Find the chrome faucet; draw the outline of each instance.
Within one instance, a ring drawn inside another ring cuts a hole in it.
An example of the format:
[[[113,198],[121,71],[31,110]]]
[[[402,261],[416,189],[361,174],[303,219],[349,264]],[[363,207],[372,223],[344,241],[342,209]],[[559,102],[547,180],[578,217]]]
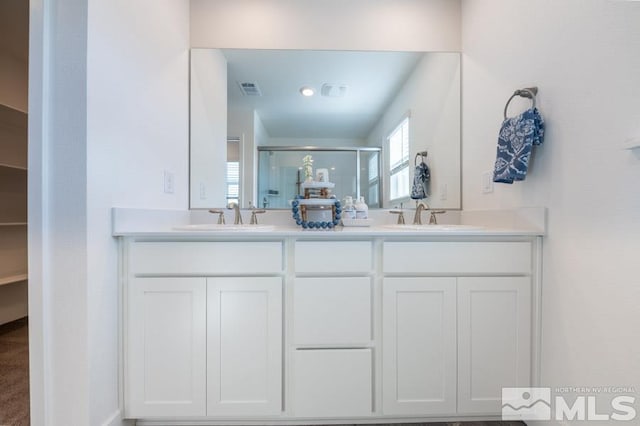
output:
[[[397,224],[402,225],[406,224],[405,223],[403,208],[403,203],[401,203],[400,206],[399,210],[391,210],[390,213],[393,214],[398,214]]]
[[[422,225],[421,215],[422,211],[428,210],[430,209],[428,205],[426,203],[422,202],[418,202],[417,204],[413,222],[414,225]]]
[[[218,209],[212,209],[208,211],[213,214],[217,214],[219,215],[218,219],[217,224],[225,224],[225,221],[224,210]]]
[[[264,209],[251,209],[251,215],[250,224],[255,225],[259,224],[258,223],[257,214],[261,214],[266,213],[266,210]]]
[[[227,208],[229,209],[233,209],[235,214],[234,219],[234,225],[243,224],[242,217],[240,212],[240,208],[238,204],[238,203],[233,202],[228,204]]]
[[[437,217],[436,215],[440,214],[444,214],[445,212],[444,210],[440,211],[435,211],[431,210],[430,213],[429,225],[437,225]]]

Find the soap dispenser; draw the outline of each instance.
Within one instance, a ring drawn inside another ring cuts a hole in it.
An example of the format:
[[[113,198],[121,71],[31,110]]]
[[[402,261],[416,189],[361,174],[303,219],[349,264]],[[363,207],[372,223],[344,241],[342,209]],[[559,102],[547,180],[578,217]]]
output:
[[[350,196],[345,196],[344,202],[343,215],[345,219],[355,219],[356,217],[356,210],[353,203],[353,198]]]
[[[367,204],[366,204],[363,196],[361,196],[355,205],[356,215],[356,219],[367,219],[368,217],[368,208]]]

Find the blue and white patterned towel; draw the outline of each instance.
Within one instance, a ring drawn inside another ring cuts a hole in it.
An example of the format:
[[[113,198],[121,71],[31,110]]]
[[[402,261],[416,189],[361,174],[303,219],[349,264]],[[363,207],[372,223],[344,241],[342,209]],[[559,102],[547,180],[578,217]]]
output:
[[[544,135],[544,121],[537,108],[532,108],[527,110],[515,117],[505,119],[502,124],[499,135],[493,181],[498,182],[511,184],[515,181],[520,181],[525,179],[533,146],[542,144]]]
[[[414,174],[414,179],[411,192],[411,198],[418,200],[424,199],[428,197],[428,183],[430,179],[430,170],[426,163],[422,162],[416,166]]]

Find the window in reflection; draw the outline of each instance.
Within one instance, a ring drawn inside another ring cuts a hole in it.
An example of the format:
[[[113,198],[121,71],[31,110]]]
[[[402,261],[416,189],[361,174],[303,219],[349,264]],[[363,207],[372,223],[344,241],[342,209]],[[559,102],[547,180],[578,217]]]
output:
[[[390,202],[401,201],[408,198],[410,189],[409,180],[409,117],[405,117],[402,121],[388,136],[389,152]]]
[[[236,202],[234,203],[239,203],[240,172],[239,151],[239,138],[229,138],[227,141],[227,156],[225,180],[225,194],[227,203]]]

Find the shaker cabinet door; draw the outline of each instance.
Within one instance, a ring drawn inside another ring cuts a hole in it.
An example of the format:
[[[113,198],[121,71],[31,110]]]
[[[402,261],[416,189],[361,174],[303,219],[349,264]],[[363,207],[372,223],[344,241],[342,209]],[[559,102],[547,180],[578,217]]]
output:
[[[383,411],[385,415],[411,415],[454,414],[456,410],[456,278],[385,278],[383,286]]]
[[[499,414],[501,410],[502,387],[530,387],[531,280],[527,277],[467,277],[458,279],[458,385],[459,391],[458,412],[464,414]]]
[[[206,280],[202,278],[136,278],[129,281],[127,301],[126,378],[125,398],[126,402],[126,417],[133,418],[168,416],[204,416],[206,411]]]
[[[208,416],[233,415],[243,416],[260,415],[278,415],[282,409],[282,277],[237,277],[235,278],[208,278],[208,313],[207,322],[208,344],[207,349],[208,367],[207,376],[208,380],[207,411]]]

